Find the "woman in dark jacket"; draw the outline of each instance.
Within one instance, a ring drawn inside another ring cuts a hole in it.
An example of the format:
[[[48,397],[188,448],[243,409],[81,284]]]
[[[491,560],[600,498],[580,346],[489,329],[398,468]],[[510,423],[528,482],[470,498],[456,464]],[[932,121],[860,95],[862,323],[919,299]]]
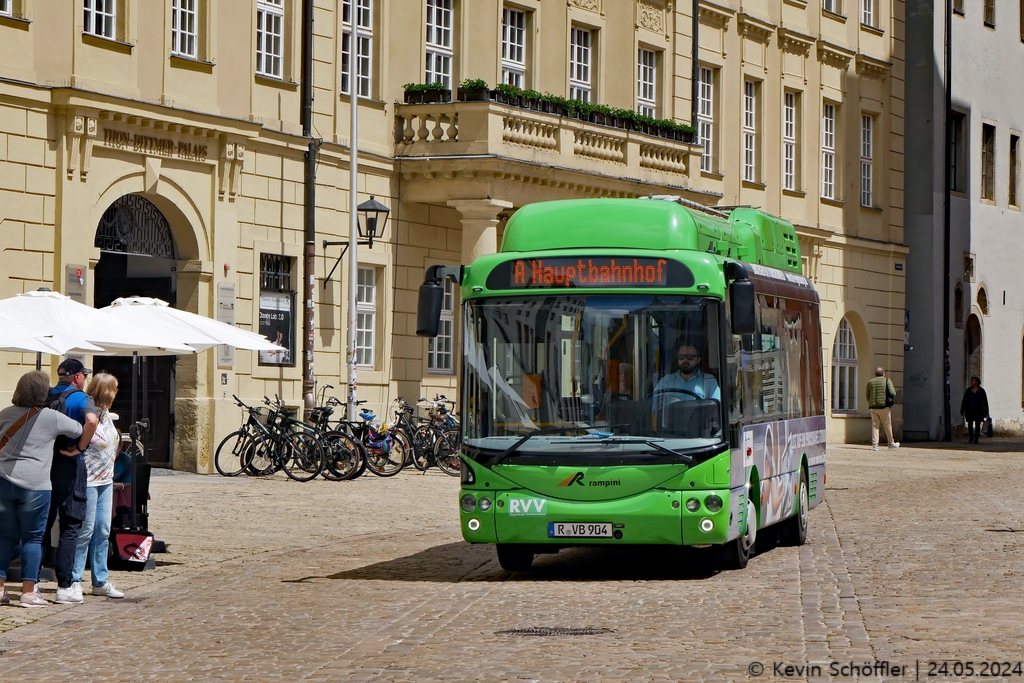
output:
[[[986,392],[981,386],[980,377],[971,377],[971,386],[966,390],[962,400],[960,411],[969,427],[969,443],[978,444],[981,424],[989,415],[989,406]]]

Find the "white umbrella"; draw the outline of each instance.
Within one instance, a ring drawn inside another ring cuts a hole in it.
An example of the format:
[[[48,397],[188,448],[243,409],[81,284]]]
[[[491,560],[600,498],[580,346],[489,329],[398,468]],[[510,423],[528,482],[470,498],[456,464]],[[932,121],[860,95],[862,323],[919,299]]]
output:
[[[137,324],[127,324],[103,311],[79,303],[59,293],[50,291],[33,291],[0,301],[0,317],[13,320],[36,331],[37,335],[54,336],[64,340],[82,339],[101,348],[106,355],[130,355],[135,352],[145,355],[191,354],[197,350],[184,344],[175,344]]]
[[[283,348],[260,335],[210,318],[173,308],[160,299],[141,297],[116,299],[110,306],[100,310],[127,324],[142,325],[155,332],[163,339],[186,345],[200,351],[222,344],[242,349],[258,351],[279,351]]]
[[[34,327],[31,320],[25,324],[9,317],[0,315],[0,350],[19,352],[31,352],[61,355],[71,352],[89,352],[102,351],[102,348],[89,343],[79,336],[70,335],[61,333],[53,334],[46,330]]]

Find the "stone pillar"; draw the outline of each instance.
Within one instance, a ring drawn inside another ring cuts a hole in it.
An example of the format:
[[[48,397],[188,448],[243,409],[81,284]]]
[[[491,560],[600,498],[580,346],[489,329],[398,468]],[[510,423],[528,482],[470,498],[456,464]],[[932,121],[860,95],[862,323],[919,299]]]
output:
[[[474,200],[449,200],[446,205],[457,210],[462,216],[462,263],[468,265],[480,256],[497,252],[497,227],[499,223],[499,214],[503,211],[512,208],[513,204],[507,201],[488,199]]]

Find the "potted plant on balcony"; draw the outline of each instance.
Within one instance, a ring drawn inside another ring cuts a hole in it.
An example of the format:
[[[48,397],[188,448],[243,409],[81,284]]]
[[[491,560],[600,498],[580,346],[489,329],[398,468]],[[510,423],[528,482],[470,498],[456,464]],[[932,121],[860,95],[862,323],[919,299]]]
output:
[[[462,102],[471,101],[487,101],[489,98],[489,88],[487,82],[482,79],[465,79],[460,84],[457,93],[457,100]]]
[[[515,106],[520,106],[521,102],[522,91],[519,87],[502,83],[498,85],[491,93],[495,101],[499,103]]]
[[[403,86],[405,95],[405,104],[411,104],[449,102],[451,101],[451,90],[440,82],[433,82],[429,83],[408,83]]]
[[[535,90],[527,89],[522,91],[521,96],[521,106],[532,110],[543,111],[543,94]]]

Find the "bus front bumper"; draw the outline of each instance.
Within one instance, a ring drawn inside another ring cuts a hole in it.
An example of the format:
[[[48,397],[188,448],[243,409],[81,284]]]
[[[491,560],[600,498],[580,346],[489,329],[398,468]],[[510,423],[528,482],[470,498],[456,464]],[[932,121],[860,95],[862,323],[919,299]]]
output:
[[[634,544],[695,545],[723,544],[730,539],[730,527],[735,528],[728,490],[671,491],[653,490],[625,498],[603,501],[571,501],[540,496],[524,491],[486,491],[462,489],[460,493],[460,522],[464,539],[471,543],[488,543],[546,545],[562,547],[582,545],[630,545]],[[717,512],[709,512],[706,502],[714,494],[724,503]],[[596,537],[556,535],[575,530],[585,533],[598,532],[612,535]],[[687,510],[686,503],[695,498],[699,504],[694,511]],[[473,497],[474,505],[467,511],[466,496]]]

